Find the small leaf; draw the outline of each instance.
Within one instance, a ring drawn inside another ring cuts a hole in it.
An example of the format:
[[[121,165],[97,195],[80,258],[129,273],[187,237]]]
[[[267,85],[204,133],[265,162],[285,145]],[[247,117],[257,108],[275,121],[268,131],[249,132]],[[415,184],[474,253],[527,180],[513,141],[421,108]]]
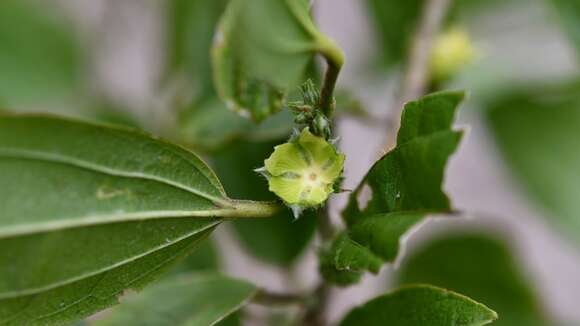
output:
[[[500,319],[494,324],[508,326],[531,325],[554,325],[548,321],[538,300],[532,290],[526,277],[502,239],[482,232],[472,231],[467,233],[455,234],[447,234],[429,243],[413,255],[406,259],[400,271],[399,284],[427,283],[457,291],[477,299],[483,303],[492,307],[499,313]]]
[[[403,287],[390,293],[374,299],[359,307],[352,310],[340,324],[342,326],[348,326],[352,325],[363,326],[395,325],[400,326],[418,326],[422,325],[439,326],[457,325],[466,326],[479,326],[488,324],[497,319],[497,314],[485,306],[457,293],[427,285],[412,285],[414,286]]]
[[[0,252],[0,322],[11,325],[60,323],[79,319],[116,303],[116,298],[128,289],[138,289],[154,279],[171,264],[191,252],[221,221],[215,217],[236,216],[240,214],[259,215],[257,211],[249,212],[255,203],[235,201],[228,198],[215,175],[198,157],[184,149],[131,130],[102,126],[45,116],[17,116],[0,116]]]
[[[487,121],[502,154],[518,181],[522,183],[531,199],[546,209],[545,217],[574,239],[580,244],[580,202],[578,198],[580,191],[580,173],[578,169],[580,162],[580,153],[577,140],[580,136],[580,82],[555,85],[544,85],[528,86],[497,98],[488,104]]]
[[[215,274],[207,274],[194,274],[184,275],[157,283],[140,293],[123,299],[123,304],[113,309],[110,314],[94,323],[97,326],[110,326],[153,325],[157,326],[202,325],[213,325],[225,319],[245,304],[256,292],[256,287],[246,282]]]
[[[333,242],[332,247],[327,251],[322,251],[320,259],[320,269],[321,273],[327,280],[340,285],[346,285],[358,282],[362,275],[360,271],[368,270],[377,273],[380,269],[383,263],[382,259],[376,256],[372,251],[349,238],[347,234],[343,233]]]
[[[345,235],[353,242],[366,249],[385,262],[394,262],[400,249],[401,238],[430,214],[451,212],[449,200],[441,188],[445,167],[449,157],[455,150],[461,137],[461,132],[451,130],[456,109],[464,96],[462,92],[441,92],[426,96],[416,101],[406,104],[402,116],[401,127],[398,134],[396,147],[375,163],[363,180],[351,195],[347,206],[343,213],[343,217],[348,227]],[[361,273],[370,268],[359,268],[365,264],[358,263],[348,269],[348,274]],[[340,255],[340,246],[336,244],[329,250],[325,251],[324,255]],[[332,270],[329,266],[320,266],[328,278]],[[335,274],[333,279],[345,279]],[[359,201],[369,201],[359,206]],[[336,273],[344,272],[336,269]],[[379,269],[371,270],[376,273]],[[356,280],[351,274],[351,279]]]
[[[315,54],[334,50],[335,45],[317,30],[309,14],[309,4],[307,0],[231,0],[223,17],[214,43],[213,54],[214,82],[220,96],[232,110],[251,117],[256,121],[260,121],[281,109],[286,94],[301,83]]]

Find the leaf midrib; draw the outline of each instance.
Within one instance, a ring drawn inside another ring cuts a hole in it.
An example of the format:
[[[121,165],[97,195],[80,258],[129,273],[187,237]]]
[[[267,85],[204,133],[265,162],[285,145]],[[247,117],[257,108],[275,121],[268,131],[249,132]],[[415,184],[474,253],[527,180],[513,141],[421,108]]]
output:
[[[119,214],[111,214],[95,215],[79,218],[71,217],[49,222],[29,224],[23,224],[11,227],[4,227],[0,228],[0,241],[4,239],[41,233],[45,233],[82,227],[118,223],[143,221],[168,218],[207,217],[219,217],[221,218],[233,216],[239,211],[234,208],[229,208],[225,209],[199,210],[181,210],[151,211],[147,211]]]
[[[209,200],[222,207],[232,207],[233,205],[225,198],[219,198],[205,193],[198,189],[187,186],[168,179],[148,174],[118,170],[108,167],[92,163],[67,156],[27,150],[20,150],[0,148],[0,158],[11,158],[35,160],[69,165],[108,175],[154,181],[158,182],[180,189]]]

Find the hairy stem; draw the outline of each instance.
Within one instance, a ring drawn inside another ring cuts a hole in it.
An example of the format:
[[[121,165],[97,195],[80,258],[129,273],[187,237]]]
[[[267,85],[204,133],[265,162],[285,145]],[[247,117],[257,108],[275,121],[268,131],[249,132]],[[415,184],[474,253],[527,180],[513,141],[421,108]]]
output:
[[[451,0],[425,0],[422,12],[412,43],[410,50],[409,58],[403,78],[399,97],[392,112],[389,122],[387,140],[385,147],[385,151],[390,150],[395,142],[396,132],[399,128],[401,112],[405,102],[418,98],[424,94],[429,78],[429,61],[433,42],[440,30],[451,3]]]
[[[333,96],[336,83],[341,69],[344,62],[344,55],[341,49],[337,47],[335,43],[326,38],[321,38],[319,42],[321,45],[319,51],[324,57],[327,63],[327,70],[326,70],[322,87],[319,105],[326,117],[331,118],[333,114],[335,105]]]
[[[274,215],[280,211],[284,207],[282,203],[278,201],[260,201],[238,200],[232,200],[233,206],[229,208],[227,213],[223,213],[221,216],[228,218],[257,218],[270,217]]]

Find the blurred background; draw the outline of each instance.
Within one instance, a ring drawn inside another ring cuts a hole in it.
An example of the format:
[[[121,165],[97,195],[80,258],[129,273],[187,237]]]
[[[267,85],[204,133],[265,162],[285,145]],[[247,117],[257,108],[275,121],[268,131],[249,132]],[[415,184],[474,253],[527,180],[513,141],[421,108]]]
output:
[[[454,289],[496,309],[502,318],[497,325],[580,325],[580,102],[580,3],[575,0],[456,0],[434,45],[449,44],[453,66],[444,62],[431,89],[467,89],[469,96],[460,111],[458,127],[468,130],[457,153],[451,158],[444,187],[461,216],[453,220],[433,219],[414,233],[397,265],[387,267],[378,275],[368,275],[358,286],[333,290],[329,313],[330,321],[338,321],[349,308],[402,283],[426,282]],[[257,127],[225,109],[213,90],[209,54],[215,25],[227,1],[197,0],[1,0],[0,5],[0,111],[50,113],[141,128],[195,149],[213,166],[232,198],[272,199],[263,181],[252,172],[288,134],[292,119],[283,111]],[[338,84],[338,134],[347,157],[345,188],[354,189],[374,161],[383,154],[383,146],[392,135],[392,113],[398,110],[401,78],[408,55],[408,50],[422,6],[422,0],[312,0],[314,16],[321,29],[338,43],[347,56]],[[272,221],[245,221],[222,226],[208,243],[179,269],[220,269],[233,276],[246,278],[275,291],[310,289],[318,282],[314,217],[308,215],[295,222],[287,213]],[[255,325],[266,318],[283,322],[286,309],[268,317],[263,309],[253,305],[244,318]],[[348,194],[334,196],[330,211],[337,226]],[[453,57],[457,50],[465,55]]]

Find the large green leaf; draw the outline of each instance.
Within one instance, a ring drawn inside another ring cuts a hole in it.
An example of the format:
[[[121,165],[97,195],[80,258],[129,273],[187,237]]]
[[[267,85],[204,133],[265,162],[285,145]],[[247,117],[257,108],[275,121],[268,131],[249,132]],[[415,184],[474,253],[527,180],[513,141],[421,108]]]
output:
[[[291,264],[303,250],[312,238],[316,224],[316,216],[313,211],[307,211],[300,219],[295,220],[289,208],[279,212],[274,218],[264,219],[246,220],[232,223],[243,244],[256,256],[268,262],[285,265]],[[237,141],[213,156],[213,166],[231,195],[237,198],[251,198],[263,200],[272,200],[277,197],[268,190],[268,185],[265,179],[252,170],[264,164],[264,159],[270,155],[275,145],[284,142],[280,140],[267,142]]]
[[[374,299],[359,307],[352,310],[339,325],[344,326],[354,325],[361,326],[387,325],[408,326],[420,326],[424,325],[437,326],[447,326],[451,325],[464,326],[479,326],[488,324],[497,319],[497,314],[485,306],[457,293],[435,287],[423,285],[416,285],[403,287],[393,292]]]
[[[58,105],[75,96],[79,89],[79,79],[81,71],[80,46],[75,40],[71,24],[51,6],[39,1],[25,0],[2,0],[0,6],[0,102],[3,106],[18,110]]]
[[[452,130],[452,125],[456,109],[464,96],[462,92],[439,92],[406,104],[403,113],[396,147],[375,163],[363,180],[351,195],[347,207],[342,213],[348,228],[330,248],[322,252],[322,260],[321,271],[327,279],[340,284],[348,284],[356,281],[365,270],[377,273],[380,267],[376,265],[376,261],[392,262],[396,259],[402,237],[411,229],[425,219],[428,214],[439,213],[449,213],[451,209],[449,200],[441,188],[445,167],[449,157],[455,150],[461,138],[461,132]],[[360,257],[368,257],[369,261],[365,264]],[[351,241],[344,241],[345,235]],[[349,250],[344,250],[347,245]]]
[[[489,104],[489,108],[487,112],[488,122],[496,141],[506,161],[516,177],[525,187],[531,199],[545,209],[545,216],[580,243],[580,170],[580,153],[578,145],[580,134],[580,82],[558,86],[540,85],[506,95]]]
[[[17,325],[28,324],[49,324],[83,317],[115,303],[116,297],[128,288],[138,288],[150,281],[170,263],[184,256],[221,221],[214,217],[233,217],[241,215],[261,215],[258,211],[250,211],[258,204],[231,200],[227,197],[214,173],[194,153],[131,130],[101,126],[44,116],[0,116],[0,252],[0,322]]]
[[[484,233],[474,231],[467,233],[450,235],[446,234],[442,237],[433,241],[406,260],[400,271],[399,283],[405,284],[422,283],[427,283],[446,288],[462,293],[478,300],[494,308],[501,318],[494,324],[508,326],[531,325],[552,325],[543,314],[541,307],[510,251],[500,239]]]
[[[220,96],[227,104],[230,109],[252,117],[255,121],[260,121],[281,109],[286,93],[301,83],[311,61],[316,53],[322,53],[326,56],[333,58],[338,51],[333,43],[316,29],[309,14],[309,2],[305,0],[231,0],[221,21],[213,51],[214,82]]]
[[[246,282],[215,274],[191,274],[163,281],[158,283],[138,294],[129,297],[124,300],[123,304],[113,309],[110,315],[96,322],[95,326],[129,326],[133,325],[144,326],[148,325],[155,326],[176,326],[183,325],[191,326],[214,325],[232,314],[249,300],[256,292],[256,287]]]

